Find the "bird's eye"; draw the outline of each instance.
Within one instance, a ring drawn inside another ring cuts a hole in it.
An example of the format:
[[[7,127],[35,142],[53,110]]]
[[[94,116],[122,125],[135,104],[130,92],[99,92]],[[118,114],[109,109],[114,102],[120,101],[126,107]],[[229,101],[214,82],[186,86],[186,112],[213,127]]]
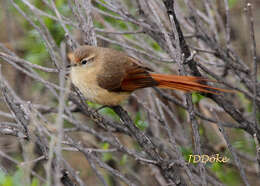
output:
[[[92,56],[89,56],[85,58],[83,58],[80,62],[81,65],[84,65],[88,63],[93,62],[93,60],[95,56],[94,55],[90,55]]]
[[[87,64],[88,61],[85,59],[84,58],[81,62],[81,64],[84,64],[82,65]]]

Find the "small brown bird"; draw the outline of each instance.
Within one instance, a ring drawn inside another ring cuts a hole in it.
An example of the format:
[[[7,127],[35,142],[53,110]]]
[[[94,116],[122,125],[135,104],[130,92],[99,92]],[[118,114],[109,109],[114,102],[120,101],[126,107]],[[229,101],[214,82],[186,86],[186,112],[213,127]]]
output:
[[[128,98],[132,92],[138,89],[148,87],[155,87],[180,90],[188,92],[197,91],[209,93],[216,93],[211,90],[218,90],[223,91],[223,89],[216,88],[202,84],[201,81],[209,81],[206,79],[201,77],[185,76],[158,74],[152,72],[152,70],[144,66],[141,62],[134,58],[129,56],[122,52],[107,48],[106,48],[85,45],[78,48],[71,56],[71,70],[70,75],[72,82],[83,94],[88,100],[102,105],[113,106],[119,105],[122,101]]]

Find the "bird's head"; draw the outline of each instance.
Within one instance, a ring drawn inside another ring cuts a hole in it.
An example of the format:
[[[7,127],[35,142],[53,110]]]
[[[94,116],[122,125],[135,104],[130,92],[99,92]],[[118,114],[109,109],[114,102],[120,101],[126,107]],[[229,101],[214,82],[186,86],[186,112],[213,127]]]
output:
[[[68,56],[70,60],[70,65],[67,66],[69,67],[82,66],[86,66],[93,62],[96,55],[96,48],[92,46],[84,45],[85,46],[81,46],[74,51],[73,53],[69,53]]]

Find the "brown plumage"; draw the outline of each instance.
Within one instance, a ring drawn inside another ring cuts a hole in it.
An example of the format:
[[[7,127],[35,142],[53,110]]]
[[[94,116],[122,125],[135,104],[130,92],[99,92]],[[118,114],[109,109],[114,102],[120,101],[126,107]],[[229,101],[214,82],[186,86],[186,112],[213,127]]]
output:
[[[174,89],[189,92],[196,91],[210,93],[217,93],[213,90],[222,91],[226,91],[223,89],[215,88],[201,83],[209,80],[199,77],[171,75],[157,74],[152,72],[152,70],[145,66],[138,60],[129,56],[122,52],[106,48],[89,46],[85,45],[78,48],[71,57],[72,62],[71,77],[73,84],[78,87],[87,99],[94,102],[105,105],[116,105],[120,104],[122,100],[126,99],[130,94],[132,92],[138,89],[148,87],[152,87],[156,86],[160,88]]]

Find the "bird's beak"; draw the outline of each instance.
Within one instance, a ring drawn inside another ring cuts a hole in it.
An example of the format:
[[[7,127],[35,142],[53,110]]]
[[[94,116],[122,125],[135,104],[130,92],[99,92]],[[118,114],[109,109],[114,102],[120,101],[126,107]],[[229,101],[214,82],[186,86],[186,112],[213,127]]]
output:
[[[73,52],[69,52],[67,55],[67,56],[70,61],[74,61],[74,53]]]
[[[76,64],[72,64],[72,63],[74,60],[74,53],[73,52],[69,52],[67,55],[68,58],[71,64],[69,64],[65,67],[70,68],[72,67],[77,65]]]

